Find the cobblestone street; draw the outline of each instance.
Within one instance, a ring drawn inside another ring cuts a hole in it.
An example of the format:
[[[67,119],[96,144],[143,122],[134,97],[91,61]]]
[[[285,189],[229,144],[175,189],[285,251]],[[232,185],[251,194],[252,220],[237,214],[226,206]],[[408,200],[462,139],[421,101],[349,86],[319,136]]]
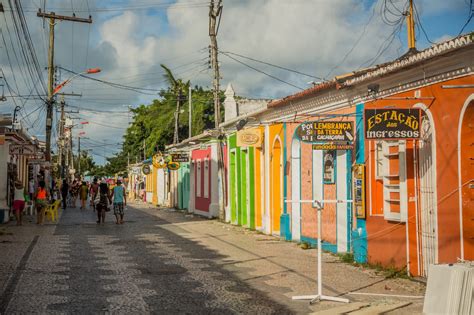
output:
[[[13,222],[0,227],[0,248],[3,255],[0,259],[0,314],[35,313],[66,313],[70,314],[123,313],[133,314],[160,313],[224,314],[229,313],[264,314],[307,313],[341,306],[339,304],[326,302],[310,306],[307,301],[291,301],[291,296],[315,293],[315,250],[301,250],[295,243],[283,242],[271,237],[214,221],[201,219],[178,212],[135,204],[126,210],[125,225],[115,225],[110,211],[104,226],[96,225],[93,210],[66,209],[62,214],[58,224],[34,225],[28,217],[24,226],[16,227]],[[341,263],[334,256],[324,255],[324,290],[326,294],[337,295],[353,291],[417,296],[423,295],[424,285],[404,279],[389,279],[370,270]],[[408,301],[412,303],[397,312],[421,312],[422,299],[402,299],[370,296],[346,295],[356,305],[374,306],[381,303],[395,305]]]

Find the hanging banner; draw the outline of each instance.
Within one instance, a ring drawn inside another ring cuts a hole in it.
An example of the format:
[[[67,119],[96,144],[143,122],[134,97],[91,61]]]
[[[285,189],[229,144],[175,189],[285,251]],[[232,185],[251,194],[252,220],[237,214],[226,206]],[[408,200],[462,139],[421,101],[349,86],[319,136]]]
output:
[[[248,129],[237,131],[236,135],[237,139],[237,141],[236,145],[239,147],[255,147],[260,148],[262,145],[263,139],[262,130],[259,128],[248,128]]]
[[[295,132],[297,136],[302,142],[313,143],[320,143],[335,142],[348,144],[354,141],[354,127],[353,122],[349,121],[345,122],[323,121],[316,121],[314,122],[307,122],[300,124],[297,128]]]
[[[189,162],[189,155],[184,153],[174,153],[170,155],[173,162]]]
[[[180,168],[180,164],[179,162],[171,161],[173,162],[168,162],[167,167],[170,170],[178,170]]]
[[[152,161],[153,166],[160,169],[160,168],[162,169],[167,167],[166,162],[163,156],[161,155],[154,155]]]
[[[353,179],[352,187],[353,191],[353,203],[356,217],[362,219],[366,219],[365,198],[365,166],[362,164],[355,164],[352,169],[353,175],[352,177]]]
[[[36,146],[31,144],[10,144],[9,149],[10,156],[11,155],[24,155],[35,156],[37,152],[36,150]]]
[[[0,145],[4,145],[5,143],[5,135],[0,135]]]
[[[149,165],[144,165],[142,168],[142,170],[143,174],[148,175],[151,173],[151,169]]]
[[[418,139],[420,136],[420,120],[421,118],[420,109],[365,109],[364,112],[365,136],[366,139],[388,140],[405,139]]]

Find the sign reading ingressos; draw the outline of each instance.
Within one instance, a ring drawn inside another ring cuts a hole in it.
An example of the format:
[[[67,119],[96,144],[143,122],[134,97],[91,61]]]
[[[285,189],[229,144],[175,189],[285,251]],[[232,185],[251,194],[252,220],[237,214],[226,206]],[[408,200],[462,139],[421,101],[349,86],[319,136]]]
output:
[[[295,132],[299,139],[303,142],[313,143],[336,142],[344,142],[346,143],[354,141],[354,129],[353,122],[317,121],[319,122],[307,122],[300,124],[297,128]]]
[[[416,139],[420,137],[420,109],[365,109],[364,117],[365,125],[365,139]]]

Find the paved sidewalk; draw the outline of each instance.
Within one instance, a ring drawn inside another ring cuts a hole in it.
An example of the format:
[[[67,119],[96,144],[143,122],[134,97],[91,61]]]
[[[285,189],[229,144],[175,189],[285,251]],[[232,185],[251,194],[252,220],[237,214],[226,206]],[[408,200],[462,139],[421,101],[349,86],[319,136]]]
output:
[[[423,299],[417,299],[362,295],[343,295],[352,300],[350,304],[323,302],[310,306],[308,302],[291,300],[291,296],[313,294],[316,290],[316,250],[303,250],[296,244],[234,226],[168,209],[161,209],[135,202],[126,210],[125,225],[114,225],[111,212],[107,216],[105,226],[98,226],[91,210],[68,209],[62,212],[59,224],[48,223],[37,227],[33,217],[26,217],[24,226],[16,227],[14,221],[0,226],[0,313],[116,313],[220,313],[276,314],[291,313],[304,314],[328,310],[329,314],[353,312],[359,308],[361,313],[374,314],[397,308],[389,314],[405,314],[421,313]],[[337,296],[352,291],[394,295],[423,296],[425,288],[423,284],[405,279],[387,279],[373,270],[342,263],[334,255],[324,254],[323,274],[324,294]]]
[[[144,205],[146,212],[165,219],[171,223],[159,226],[183,237],[194,241],[203,246],[216,251],[225,258],[217,263],[229,270],[245,282],[269,295],[273,299],[287,306],[295,312],[304,313],[329,309],[342,306],[341,304],[327,301],[310,306],[308,302],[302,301],[292,301],[291,296],[315,294],[317,288],[316,263],[316,249],[303,250],[296,243],[283,241],[277,238],[213,220],[204,219],[196,221],[197,216],[187,215],[179,211],[168,209],[158,209],[148,205]],[[387,313],[394,314],[413,314],[422,312],[423,299],[364,295],[343,295],[348,292],[371,293],[389,295],[424,296],[425,285],[419,282],[401,278],[387,278],[380,272],[370,269],[351,265],[340,261],[338,257],[324,252],[323,257],[323,294],[337,296],[343,296],[354,302],[361,302],[365,305],[373,308],[392,305],[396,307],[409,302],[409,305]]]

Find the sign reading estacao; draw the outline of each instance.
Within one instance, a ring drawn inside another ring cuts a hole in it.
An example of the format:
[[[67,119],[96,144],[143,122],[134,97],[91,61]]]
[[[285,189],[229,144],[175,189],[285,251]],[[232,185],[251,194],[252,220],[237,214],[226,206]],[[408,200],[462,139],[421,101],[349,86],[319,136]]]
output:
[[[365,109],[364,117],[365,125],[365,139],[416,139],[420,137],[420,109]]]
[[[311,143],[324,143],[331,142],[335,143],[340,142],[350,143],[354,141],[354,129],[353,122],[339,122],[327,121],[325,122],[318,121],[314,122],[306,122],[299,125],[296,130],[296,134],[301,141]]]

